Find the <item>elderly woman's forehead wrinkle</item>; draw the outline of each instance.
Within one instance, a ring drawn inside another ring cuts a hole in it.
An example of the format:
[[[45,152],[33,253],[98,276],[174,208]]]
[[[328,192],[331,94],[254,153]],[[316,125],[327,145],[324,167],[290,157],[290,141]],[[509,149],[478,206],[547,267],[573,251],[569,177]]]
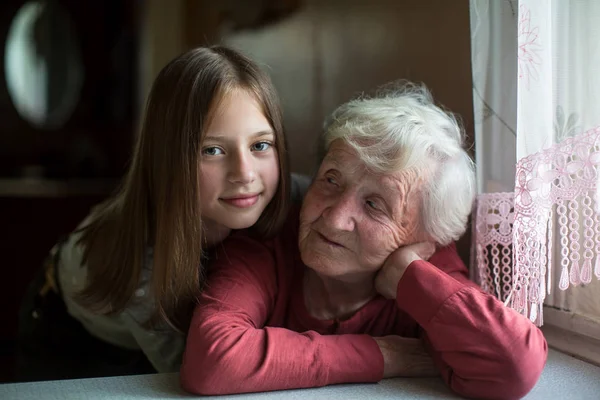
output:
[[[421,212],[418,194],[423,180],[417,169],[406,169],[393,174],[386,175],[381,181],[382,186],[387,188],[387,192],[393,197],[393,202],[392,206],[394,211],[392,217],[398,227],[400,236],[406,240],[415,235],[419,227],[418,220],[418,216]]]
[[[355,151],[351,147],[347,146],[342,146],[339,140],[335,140],[332,144],[329,149],[325,158],[326,161],[338,162],[341,161],[355,158],[357,156]]]
[[[367,171],[366,166],[361,162],[357,162],[357,156],[353,150],[351,150],[340,148],[333,148],[328,153],[322,164],[328,167],[332,166],[338,169],[345,174],[355,175],[359,173],[361,174]]]
[[[393,174],[380,174],[382,186],[391,191],[396,192],[400,196],[399,200],[403,200],[413,191],[419,188],[422,180],[417,169],[414,168],[403,170]]]

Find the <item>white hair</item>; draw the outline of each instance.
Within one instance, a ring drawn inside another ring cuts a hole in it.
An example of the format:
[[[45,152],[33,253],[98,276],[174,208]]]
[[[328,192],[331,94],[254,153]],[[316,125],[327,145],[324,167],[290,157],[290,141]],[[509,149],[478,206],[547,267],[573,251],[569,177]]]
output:
[[[341,139],[354,148],[368,169],[381,173],[393,173],[409,168],[416,168],[423,177],[421,221],[424,231],[442,246],[460,238],[465,231],[476,191],[474,164],[464,147],[465,134],[454,115],[435,105],[429,92],[425,86],[402,82],[387,86],[372,97],[363,96],[342,105],[335,110],[325,123],[320,147],[324,156],[333,141]]]

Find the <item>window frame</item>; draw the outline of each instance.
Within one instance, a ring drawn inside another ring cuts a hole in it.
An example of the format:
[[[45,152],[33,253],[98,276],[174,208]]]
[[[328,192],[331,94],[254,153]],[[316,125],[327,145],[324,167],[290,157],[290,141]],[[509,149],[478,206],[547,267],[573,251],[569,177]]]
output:
[[[600,322],[585,317],[580,315],[548,306],[544,306],[544,322],[541,329],[550,347],[577,358],[595,365],[600,366]]]

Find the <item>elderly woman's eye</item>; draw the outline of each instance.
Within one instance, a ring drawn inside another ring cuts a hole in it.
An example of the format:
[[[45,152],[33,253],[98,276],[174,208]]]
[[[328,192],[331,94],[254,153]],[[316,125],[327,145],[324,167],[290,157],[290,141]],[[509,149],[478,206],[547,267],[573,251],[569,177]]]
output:
[[[379,208],[376,202],[371,200],[367,200],[366,203],[368,207],[374,210],[378,210]]]
[[[337,185],[337,182],[331,177],[326,177],[326,182],[332,184]]]

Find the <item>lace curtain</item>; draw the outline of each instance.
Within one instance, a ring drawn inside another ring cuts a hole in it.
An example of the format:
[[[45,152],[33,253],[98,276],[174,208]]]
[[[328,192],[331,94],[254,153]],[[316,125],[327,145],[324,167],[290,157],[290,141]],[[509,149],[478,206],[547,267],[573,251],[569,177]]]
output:
[[[473,278],[487,291],[494,294],[539,325],[543,324],[542,305],[546,304],[600,319],[600,200],[598,183],[600,159],[600,19],[600,2],[593,0],[471,0],[473,88],[479,193],[474,212]]]

